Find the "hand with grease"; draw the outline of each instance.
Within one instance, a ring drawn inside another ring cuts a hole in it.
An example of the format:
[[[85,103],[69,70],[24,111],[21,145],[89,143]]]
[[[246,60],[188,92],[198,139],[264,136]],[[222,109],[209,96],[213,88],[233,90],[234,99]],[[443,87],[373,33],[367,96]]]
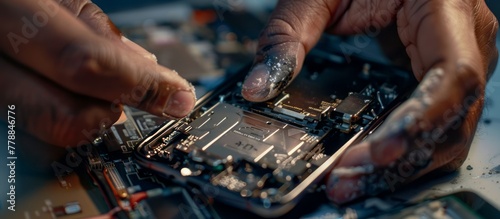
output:
[[[102,11],[89,0],[0,0],[0,19],[3,23],[0,27],[0,89],[3,96],[0,100],[0,106],[15,105],[16,121],[16,128],[20,127],[30,132],[40,139],[56,145],[67,146],[75,146],[81,142],[89,141],[85,131],[106,128],[113,124],[120,116],[124,104],[144,110],[156,115],[176,118],[185,116],[194,108],[195,100],[193,87],[173,71],[157,64],[155,56],[136,44],[123,37]]]
[[[341,156],[327,180],[327,190],[329,198],[336,203],[346,203],[362,196],[375,195],[381,192],[391,190],[408,183],[430,172],[449,171],[456,170],[464,161],[467,155],[483,108],[485,85],[495,68],[498,54],[495,44],[498,22],[483,0],[344,0],[280,0],[261,36],[255,63],[243,85],[242,96],[251,101],[264,101],[275,96],[285,88],[301,69],[305,55],[310,51],[324,31],[334,34],[361,34],[385,28],[393,24],[397,25],[397,36],[405,47],[402,54],[409,57],[414,75],[420,83],[413,95],[390,115],[383,125],[363,142],[352,146]]]

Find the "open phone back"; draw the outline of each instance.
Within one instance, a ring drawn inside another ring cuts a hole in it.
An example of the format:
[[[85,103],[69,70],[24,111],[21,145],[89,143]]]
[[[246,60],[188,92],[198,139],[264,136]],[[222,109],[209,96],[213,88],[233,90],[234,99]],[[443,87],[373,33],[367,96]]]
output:
[[[411,73],[396,68],[351,58],[348,64],[344,58],[322,52],[313,51],[306,59],[302,71],[292,83],[277,97],[269,101],[261,103],[248,102],[241,96],[241,84],[249,68],[244,68],[220,86],[200,99],[191,115],[183,119],[169,121],[141,141],[136,148],[134,154],[135,161],[143,167],[152,170],[159,175],[188,187],[195,187],[217,200],[236,207],[247,210],[265,217],[274,217],[282,215],[291,210],[305,193],[321,183],[321,179],[330,171],[337,158],[348,147],[361,141],[380,125],[389,112],[407,98],[416,84]]]

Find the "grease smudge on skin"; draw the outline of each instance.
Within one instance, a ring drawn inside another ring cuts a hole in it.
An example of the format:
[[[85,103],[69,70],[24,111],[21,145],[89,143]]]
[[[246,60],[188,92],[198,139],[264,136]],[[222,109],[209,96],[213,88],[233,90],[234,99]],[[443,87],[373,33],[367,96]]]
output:
[[[245,98],[250,101],[264,101],[274,97],[280,93],[292,81],[297,64],[296,54],[297,50],[297,46],[296,43],[285,43],[283,44],[277,45],[273,48],[267,48],[258,55],[262,58],[253,66],[244,82],[242,86],[242,93]]]

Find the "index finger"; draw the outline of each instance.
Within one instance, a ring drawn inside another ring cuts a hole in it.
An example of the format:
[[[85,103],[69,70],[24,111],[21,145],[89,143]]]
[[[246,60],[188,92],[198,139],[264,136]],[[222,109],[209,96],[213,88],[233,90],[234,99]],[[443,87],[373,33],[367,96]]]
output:
[[[157,115],[167,115],[175,117],[182,117],[188,114],[194,105],[195,99],[192,86],[173,71],[155,64],[136,53],[114,44],[108,39],[98,35],[82,22],[78,20],[66,10],[51,0],[41,0],[35,1],[22,0],[18,1],[1,1],[0,17],[4,24],[0,28],[0,35],[7,36],[7,40],[0,41],[0,48],[12,59],[32,69],[66,89],[73,92],[105,100],[118,104],[125,104],[142,109]]]

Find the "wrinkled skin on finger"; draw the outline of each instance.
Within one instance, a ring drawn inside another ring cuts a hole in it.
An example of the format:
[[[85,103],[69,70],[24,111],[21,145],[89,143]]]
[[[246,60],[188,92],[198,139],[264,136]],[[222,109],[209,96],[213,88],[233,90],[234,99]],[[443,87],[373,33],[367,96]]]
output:
[[[87,0],[41,0],[33,1],[27,0],[13,1],[1,0],[0,5],[0,18],[4,24],[0,27],[0,35],[8,36],[0,40],[0,64],[2,68],[0,75],[2,93],[8,94],[0,100],[1,105],[14,104],[18,112],[19,126],[44,141],[61,146],[77,146],[93,140],[97,133],[113,124],[121,114],[123,104],[144,110],[156,115],[177,118],[186,116],[193,108],[195,100],[193,87],[174,71],[157,64],[155,56],[124,37],[99,7]]]
[[[299,72],[306,54],[316,43],[323,32],[342,35],[361,34],[376,37],[388,26],[395,26],[397,36],[404,48],[402,55],[409,57],[413,74],[421,83],[410,98],[391,114],[382,126],[365,141],[348,149],[336,164],[332,173],[327,180],[328,195],[335,203],[344,203],[366,195],[374,195],[380,192],[394,189],[432,171],[438,170],[451,171],[457,169],[464,161],[468,153],[482,109],[484,100],[485,84],[495,68],[498,55],[495,42],[498,25],[497,20],[482,0],[465,1],[457,0],[442,1],[436,0],[376,0],[372,1],[356,0],[347,1],[321,0],[309,1],[289,0],[279,2],[266,27],[261,33],[257,55],[254,64],[243,85],[242,94],[248,100],[258,102],[272,98],[281,92]]]

